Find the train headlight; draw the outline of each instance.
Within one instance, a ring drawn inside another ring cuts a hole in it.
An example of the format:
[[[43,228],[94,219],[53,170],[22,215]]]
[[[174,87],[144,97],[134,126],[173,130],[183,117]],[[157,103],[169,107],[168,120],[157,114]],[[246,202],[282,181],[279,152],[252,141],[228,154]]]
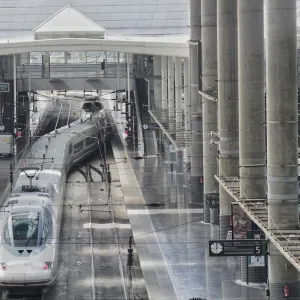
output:
[[[45,262],[43,268],[43,270],[51,270],[53,263],[51,262]]]
[[[6,264],[4,263],[0,263],[0,266],[2,271],[6,271],[7,269]]]

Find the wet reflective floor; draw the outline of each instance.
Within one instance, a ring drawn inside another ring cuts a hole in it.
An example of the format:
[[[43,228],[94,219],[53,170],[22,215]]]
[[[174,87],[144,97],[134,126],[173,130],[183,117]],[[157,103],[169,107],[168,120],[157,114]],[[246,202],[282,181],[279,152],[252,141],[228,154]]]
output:
[[[265,300],[265,288],[261,286],[251,287],[240,285],[235,282],[240,279],[239,258],[211,258],[208,254],[208,242],[212,239],[218,239],[218,225],[203,224],[203,210],[198,207],[194,209],[184,196],[183,177],[169,172],[169,168],[162,157],[151,157],[137,160],[133,158],[140,154],[138,150],[130,148],[123,139],[124,125],[124,116],[121,112],[111,111],[118,129],[113,142],[114,156],[119,158],[119,166],[120,179],[137,248],[149,298],[155,300],[173,299],[188,300],[194,297],[210,300],[237,299],[241,300],[252,299]],[[160,206],[151,206],[151,203],[162,203]],[[129,164],[122,161],[124,156],[128,159]],[[126,152],[122,149],[125,144]]]

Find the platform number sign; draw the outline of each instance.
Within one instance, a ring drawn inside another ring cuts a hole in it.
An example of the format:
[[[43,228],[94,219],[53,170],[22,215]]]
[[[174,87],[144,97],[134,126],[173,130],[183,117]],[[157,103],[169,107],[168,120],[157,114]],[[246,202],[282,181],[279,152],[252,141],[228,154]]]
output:
[[[258,244],[256,245],[255,246],[255,255],[256,257],[261,256],[262,250],[262,244]]]
[[[209,255],[213,257],[220,256],[250,256],[259,257],[265,255],[266,244],[266,240],[255,240],[244,239],[240,240],[221,240],[209,241]]]

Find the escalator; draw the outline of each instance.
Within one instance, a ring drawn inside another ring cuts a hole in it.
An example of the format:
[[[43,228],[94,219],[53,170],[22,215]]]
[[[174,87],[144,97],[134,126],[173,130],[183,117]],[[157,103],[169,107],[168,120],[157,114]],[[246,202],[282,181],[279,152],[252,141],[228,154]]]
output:
[[[139,104],[139,108],[141,120],[141,124],[148,124],[152,122],[151,117],[148,111],[148,101],[147,84],[144,78],[136,78],[135,80],[137,95],[137,103]],[[144,146],[144,151],[146,155],[150,156],[155,155],[157,154],[155,133],[154,130],[150,129],[145,130],[142,128],[143,132]]]

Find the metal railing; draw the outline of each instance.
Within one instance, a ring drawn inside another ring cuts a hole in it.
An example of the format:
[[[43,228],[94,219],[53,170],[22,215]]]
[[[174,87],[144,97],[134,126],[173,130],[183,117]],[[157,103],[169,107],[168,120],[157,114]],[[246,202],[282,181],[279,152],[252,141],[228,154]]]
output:
[[[235,190],[240,187],[240,182],[238,177],[233,177],[219,176],[215,175],[215,177],[225,190],[232,198],[243,210],[247,215],[265,234],[267,239],[269,239],[274,245],[281,253],[285,257],[289,260],[292,265],[300,272],[300,248],[297,249],[298,242],[300,246],[300,241],[294,239],[298,234],[298,239],[300,236],[300,229],[296,230],[282,230],[278,229],[276,225],[268,215],[268,210],[267,206],[266,199],[258,199],[262,203],[253,203],[256,201],[251,202],[251,199],[241,199],[239,193],[236,193]],[[269,226],[268,221],[271,221],[275,229],[270,229]],[[263,218],[261,214],[259,215],[257,214],[257,210],[261,211],[265,214]],[[294,249],[290,248],[294,246]],[[292,243],[294,245],[289,245]]]
[[[63,65],[59,64],[50,64],[50,70],[48,74],[44,73],[43,75],[43,65],[41,64],[30,65],[30,74],[28,74],[28,65],[18,66],[17,69],[17,79],[28,79],[29,75],[31,79],[43,78],[47,79],[56,78],[118,78],[118,65],[115,63],[106,63],[103,71],[100,64],[67,64]],[[120,78],[126,78],[127,74],[127,64],[121,63],[119,68],[120,72]]]

